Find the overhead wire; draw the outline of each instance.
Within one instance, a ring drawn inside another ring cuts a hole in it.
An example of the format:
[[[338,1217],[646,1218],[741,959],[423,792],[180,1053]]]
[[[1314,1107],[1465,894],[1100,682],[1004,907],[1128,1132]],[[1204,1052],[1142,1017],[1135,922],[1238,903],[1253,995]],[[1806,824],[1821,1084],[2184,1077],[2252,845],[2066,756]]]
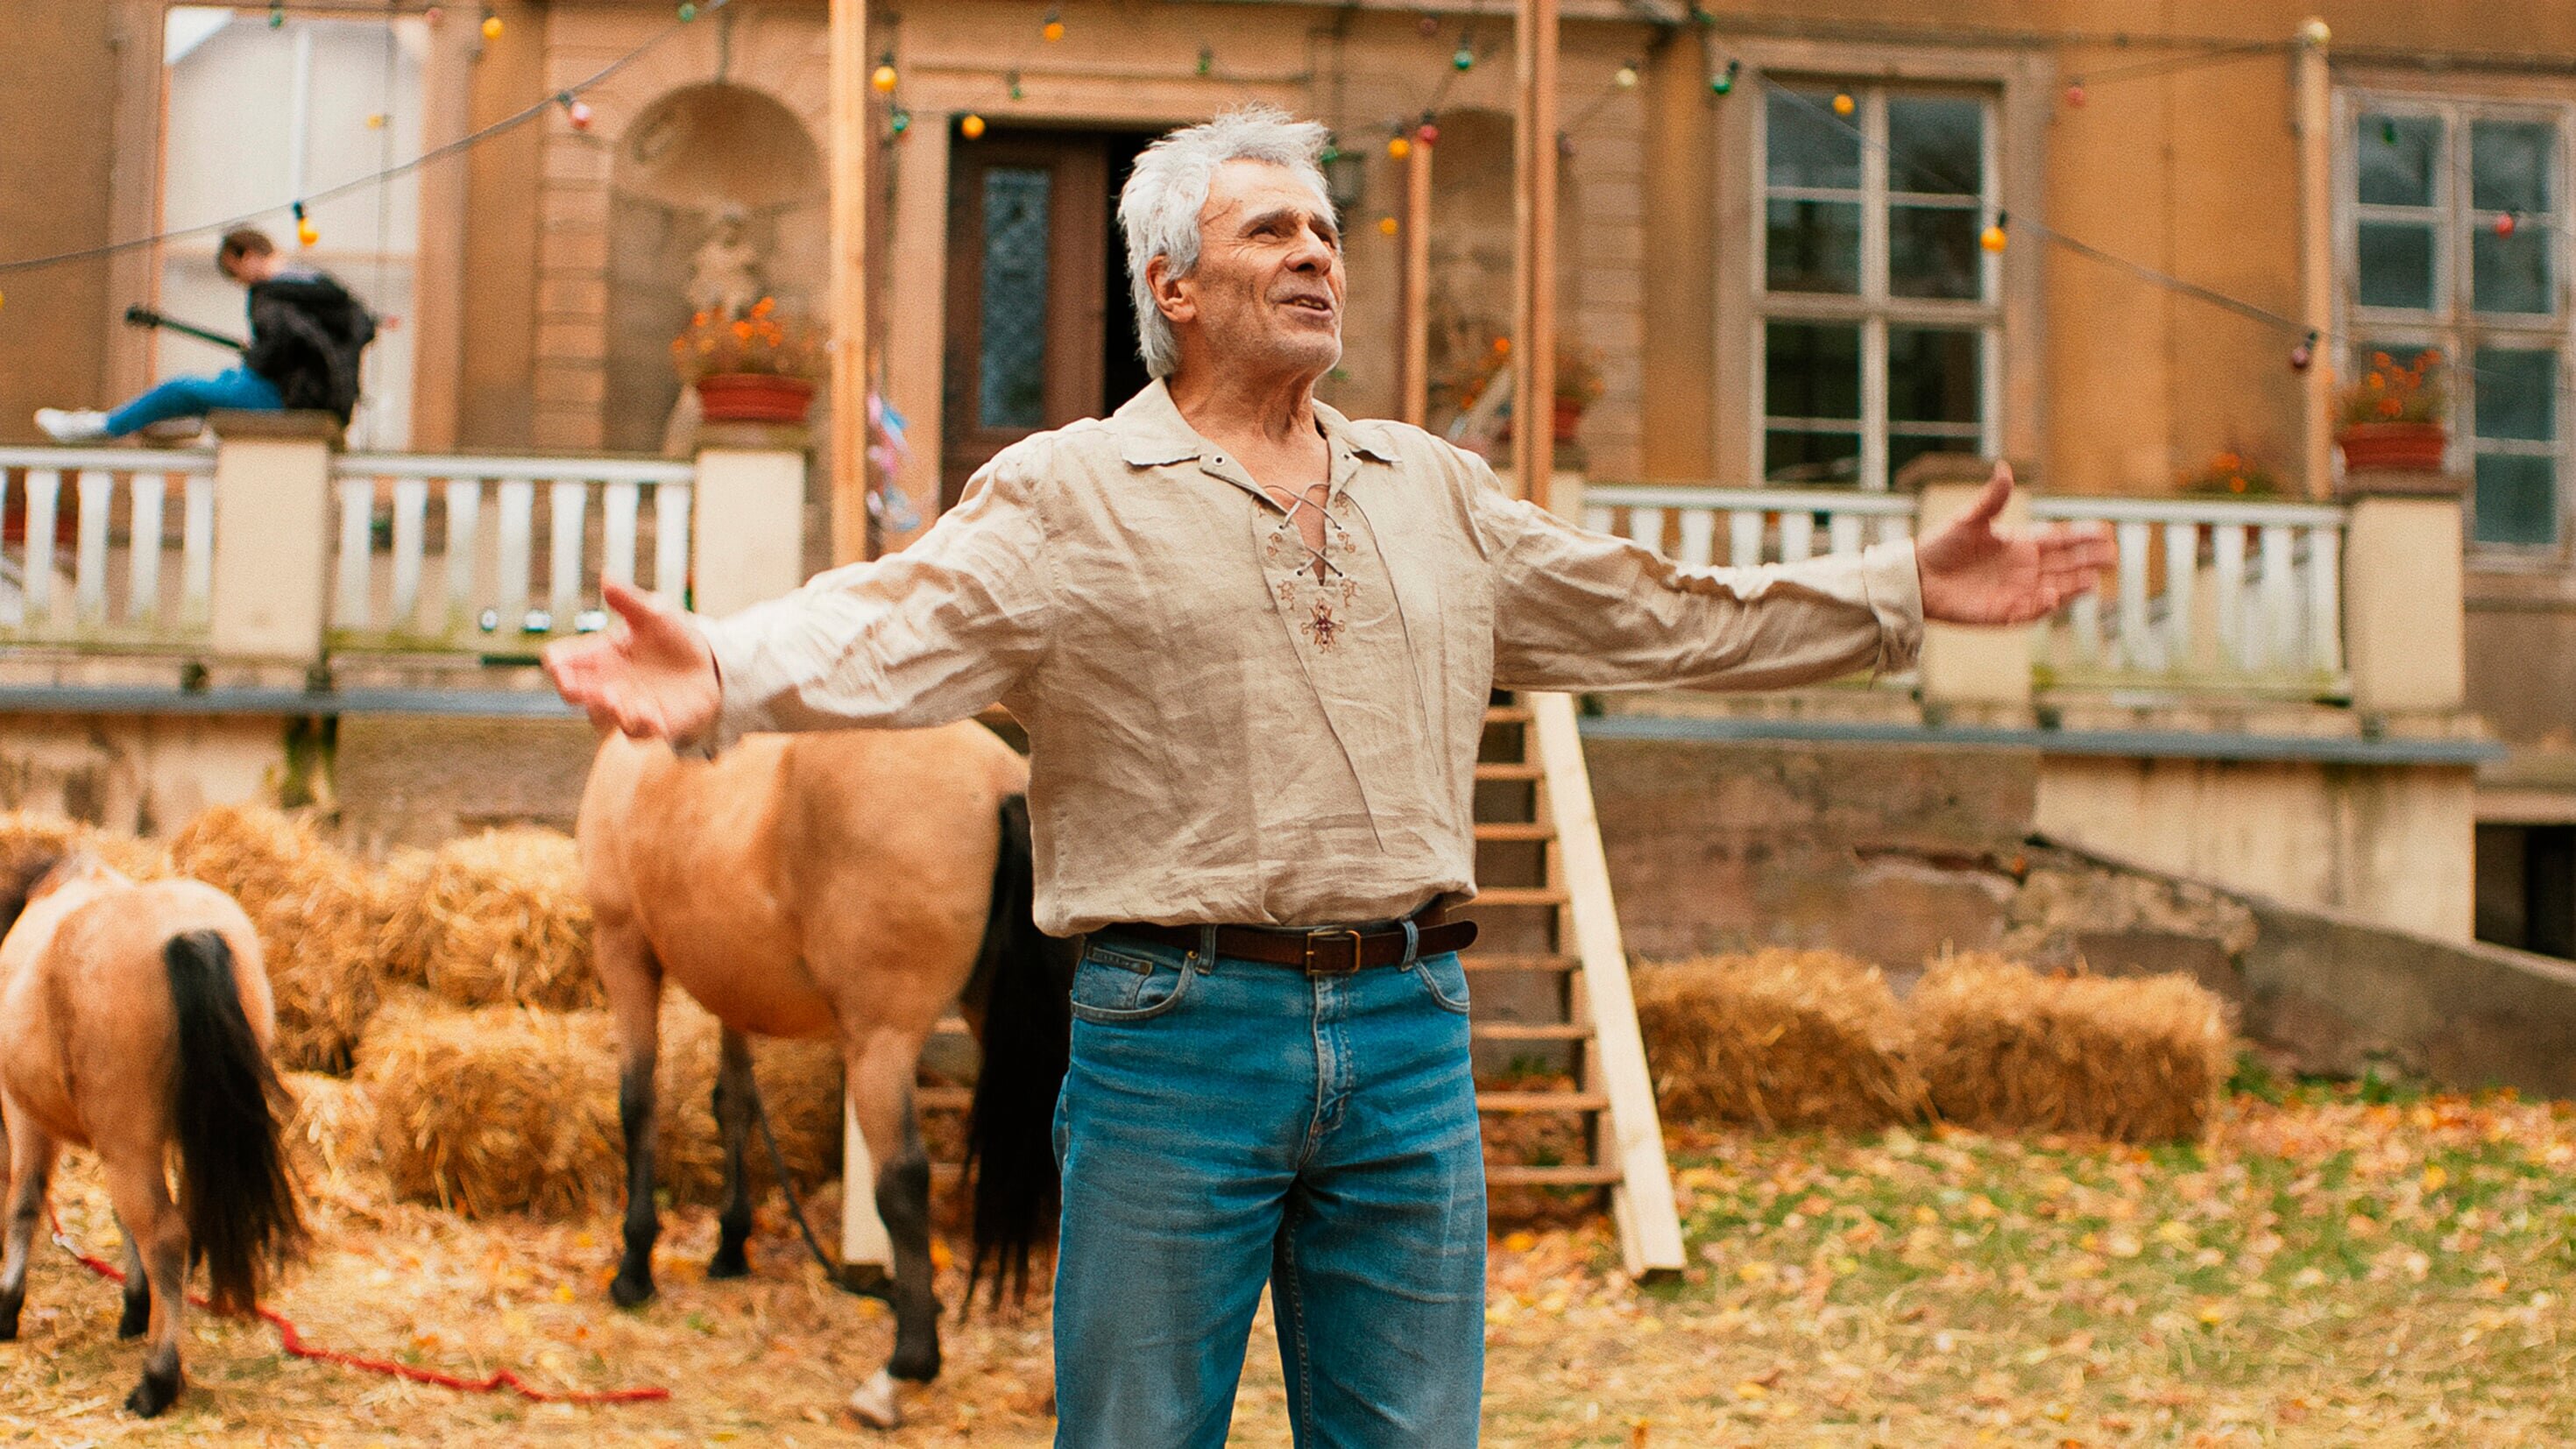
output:
[[[216,234],[298,205],[308,208],[400,177],[452,155],[456,155],[545,115],[567,100],[599,86],[646,55],[694,21],[676,19],[632,49],[581,80],[548,93],[545,97],[480,129],[378,171],[238,216],[50,254],[0,261],[0,276],[114,255],[191,237]],[[704,0],[696,9],[696,19],[726,7],[732,0]]]

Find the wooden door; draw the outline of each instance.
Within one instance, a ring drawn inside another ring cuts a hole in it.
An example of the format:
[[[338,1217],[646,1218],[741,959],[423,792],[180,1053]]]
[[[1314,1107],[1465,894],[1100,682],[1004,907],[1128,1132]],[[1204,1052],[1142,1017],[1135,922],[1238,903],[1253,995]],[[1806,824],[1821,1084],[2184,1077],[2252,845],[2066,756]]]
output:
[[[997,451],[1032,433],[1103,413],[1104,314],[1108,303],[1108,138],[1095,133],[1028,132],[953,142],[950,197],[942,507],[953,506],[970,475]]]

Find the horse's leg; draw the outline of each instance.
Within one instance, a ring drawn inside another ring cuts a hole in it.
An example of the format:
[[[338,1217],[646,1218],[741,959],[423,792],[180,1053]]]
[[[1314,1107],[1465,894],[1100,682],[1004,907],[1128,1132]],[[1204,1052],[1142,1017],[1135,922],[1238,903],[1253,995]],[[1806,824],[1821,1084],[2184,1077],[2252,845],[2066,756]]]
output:
[[[119,1339],[130,1339],[141,1335],[148,1329],[151,1298],[147,1270],[140,1241],[132,1227],[120,1217],[119,1226],[125,1240],[125,1280],[123,1286],[123,1307],[118,1329]]]
[[[713,1113],[720,1130],[723,1150],[724,1204],[719,1219],[720,1241],[707,1273],[711,1279],[744,1277],[750,1272],[744,1247],[753,1225],[753,1211],[745,1160],[753,1120],[755,1084],[748,1036],[728,1025],[722,1029],[719,1069],[713,1093]]]
[[[896,1342],[888,1363],[852,1396],[852,1410],[873,1427],[890,1430],[901,1422],[893,1381],[927,1382],[937,1377],[941,1364],[937,1302],[929,1249],[931,1167],[917,1127],[912,1092],[923,1036],[879,1029],[850,1047],[847,1077],[862,1136],[879,1165],[874,1184],[877,1210],[887,1230],[894,1256],[892,1301],[896,1319]]]
[[[611,1298],[619,1307],[637,1307],[653,1298],[652,1253],[659,1229],[655,1195],[656,1110],[654,1077],[658,1045],[658,1014],[662,985],[661,967],[633,922],[599,923],[594,928],[594,959],[609,1002],[620,1047],[619,1109],[627,1150],[627,1201],[624,1222],[624,1254],[611,1286]]]
[[[38,1216],[43,1205],[56,1152],[55,1142],[33,1123],[20,1118],[9,1124],[9,1189],[5,1213],[5,1251],[0,1253],[0,1343],[16,1339]]]
[[[120,1222],[129,1230],[129,1240],[138,1243],[149,1286],[150,1335],[141,1381],[128,1398],[124,1407],[141,1418],[156,1417],[179,1395],[183,1381],[180,1346],[185,1308],[185,1279],[189,1261],[186,1222],[170,1198],[159,1154],[136,1163],[120,1158],[105,1163],[110,1198]]]

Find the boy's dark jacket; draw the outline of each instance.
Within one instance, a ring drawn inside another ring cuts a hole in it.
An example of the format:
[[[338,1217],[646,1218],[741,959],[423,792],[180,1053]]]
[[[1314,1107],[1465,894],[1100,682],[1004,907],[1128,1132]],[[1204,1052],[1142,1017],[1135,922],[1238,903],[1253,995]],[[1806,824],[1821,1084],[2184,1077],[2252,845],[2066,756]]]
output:
[[[318,272],[292,270],[249,287],[250,345],[243,354],[244,366],[278,387],[284,408],[329,411],[346,425],[358,398],[361,356],[377,330],[375,321],[362,304],[333,278]]]

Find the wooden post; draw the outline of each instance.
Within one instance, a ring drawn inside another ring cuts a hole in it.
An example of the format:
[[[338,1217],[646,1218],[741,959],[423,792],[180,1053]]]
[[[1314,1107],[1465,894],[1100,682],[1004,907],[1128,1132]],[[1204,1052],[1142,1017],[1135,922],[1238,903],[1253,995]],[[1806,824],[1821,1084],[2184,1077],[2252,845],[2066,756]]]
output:
[[[1434,144],[1417,134],[1411,147],[1406,174],[1407,188],[1402,224],[1404,249],[1401,319],[1401,420],[1417,427],[1427,425],[1431,183]]]
[[[2293,54],[2300,201],[2301,317],[2310,332],[2311,361],[2303,377],[2302,465],[2308,496],[2323,500],[2331,495],[2336,357],[2333,346],[2334,252],[2332,209],[2332,128],[2327,49],[2330,31],[2322,19],[2304,21]]]
[[[1514,458],[1522,495],[1546,507],[1553,467],[1553,421],[1556,255],[1558,0],[1520,0],[1516,42],[1518,101],[1515,134],[1516,174],[1516,320],[1512,342]]]
[[[830,288],[832,319],[830,458],[832,466],[829,517],[833,563],[857,561],[867,556],[867,369],[870,338],[867,284],[868,163],[872,142],[866,0],[830,0]]]

